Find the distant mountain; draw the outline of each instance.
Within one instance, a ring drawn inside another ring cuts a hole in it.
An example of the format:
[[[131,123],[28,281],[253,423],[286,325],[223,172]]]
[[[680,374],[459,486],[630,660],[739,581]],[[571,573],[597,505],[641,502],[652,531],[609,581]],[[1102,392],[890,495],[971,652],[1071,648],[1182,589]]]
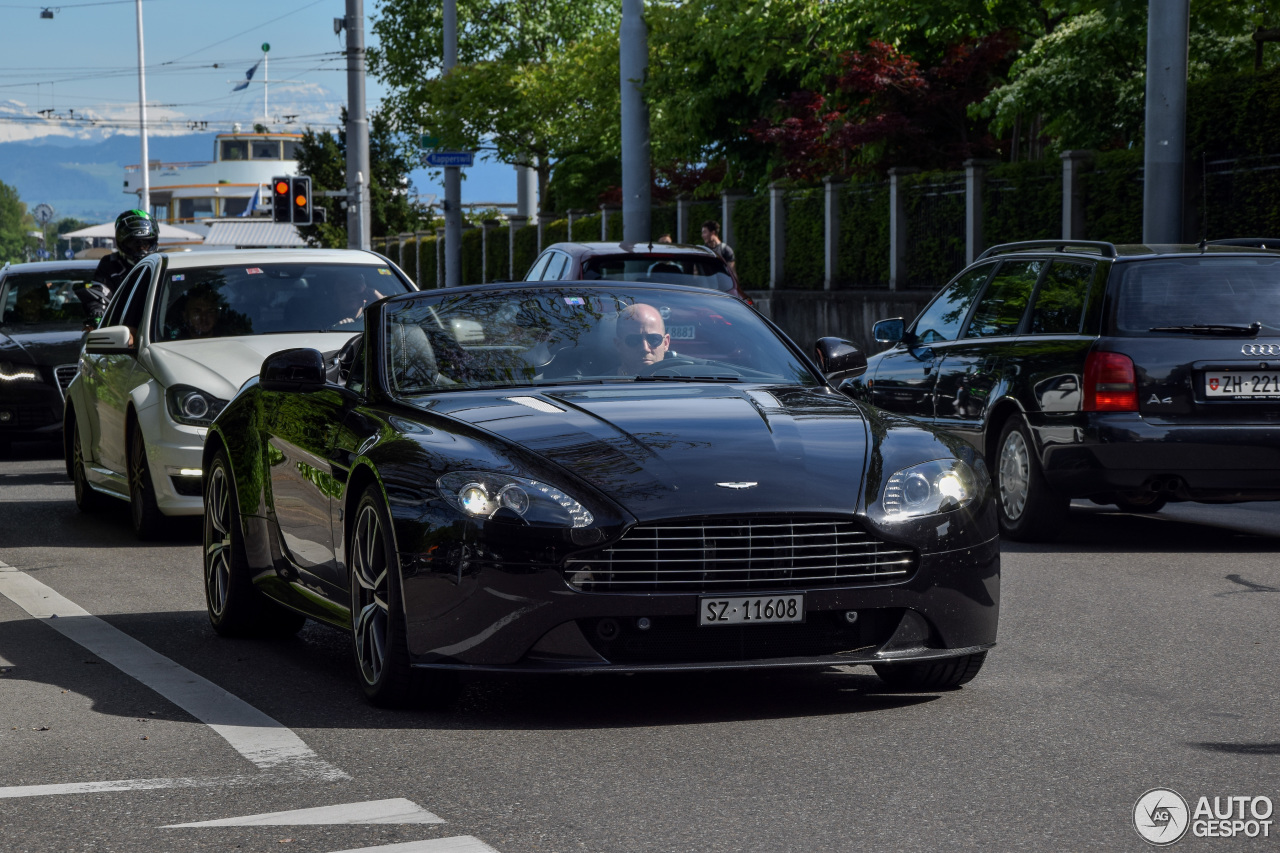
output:
[[[0,143],[0,180],[16,188],[22,201],[30,208],[40,203],[51,204],[58,218],[69,216],[92,222],[109,221],[136,203],[136,196],[123,192],[123,167],[140,161],[138,136],[115,135],[100,141],[88,142],[61,136],[50,136],[30,141]],[[149,156],[151,160],[176,161],[205,161],[213,158],[215,133],[149,138]]]

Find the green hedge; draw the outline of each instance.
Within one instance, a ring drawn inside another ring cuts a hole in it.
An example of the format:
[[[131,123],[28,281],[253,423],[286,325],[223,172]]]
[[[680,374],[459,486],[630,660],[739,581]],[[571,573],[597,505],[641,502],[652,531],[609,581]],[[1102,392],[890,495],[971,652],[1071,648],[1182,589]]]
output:
[[[421,254],[421,280],[417,282],[421,289],[434,289],[437,285],[437,239],[433,236],[422,239],[420,248]]]
[[[1187,114],[1187,145],[1190,162],[1198,160],[1203,152],[1209,159],[1275,154],[1280,133],[1280,67],[1261,72],[1245,72],[1202,80],[1188,87]]]
[[[1115,243],[1140,243],[1142,239],[1143,197],[1143,153],[1139,150],[1122,150],[1102,153],[1096,159],[1091,170],[1085,171],[1080,179],[1085,221],[1085,235],[1087,239],[1108,241]]]
[[[889,185],[887,181],[850,182],[840,193],[841,228],[837,247],[838,263],[837,287],[885,287],[889,280]]]
[[[608,216],[606,241],[615,242],[620,242],[623,237],[623,222],[621,208],[610,210]]]
[[[656,240],[665,234],[671,235],[674,242],[678,242],[675,237],[677,213],[675,205],[667,205],[652,208],[651,215],[650,231],[652,239]],[[622,216],[618,216],[619,222]],[[619,233],[619,240],[622,234]]]
[[[553,221],[547,224],[544,229],[543,249],[553,244],[559,242],[567,242],[568,238],[568,224],[567,218]]]
[[[789,289],[822,290],[824,286],[825,271],[824,248],[825,217],[824,204],[824,189],[797,190],[786,198],[785,231],[786,250],[783,261],[783,286]]]
[[[461,254],[461,271],[460,284],[464,285],[480,283],[481,279],[482,241],[481,229],[474,228],[464,228],[462,239]]]
[[[600,240],[601,230],[601,213],[597,213],[575,218],[573,225],[573,242],[595,242]]]
[[[514,266],[514,279],[521,281],[538,256],[536,217],[516,232],[515,239]]]
[[[903,203],[907,224],[905,261],[908,286],[938,288],[965,267],[965,173],[926,172],[902,177],[900,185],[904,194]]]
[[[733,210],[734,245],[730,247],[735,251],[737,273],[743,287],[749,289],[767,289],[769,285],[769,199],[767,195],[739,200]]]
[[[491,228],[487,236],[487,248],[486,257],[488,281],[507,281],[511,279],[509,267],[509,226]]]
[[[402,261],[399,265],[409,278],[417,283],[416,260],[417,262],[418,243],[417,238],[408,239],[403,248],[402,257]]]
[[[983,235],[986,245],[1037,239],[1056,239],[1062,236],[1062,165],[1059,157],[1045,160],[996,165],[989,170],[983,194],[984,221]]]

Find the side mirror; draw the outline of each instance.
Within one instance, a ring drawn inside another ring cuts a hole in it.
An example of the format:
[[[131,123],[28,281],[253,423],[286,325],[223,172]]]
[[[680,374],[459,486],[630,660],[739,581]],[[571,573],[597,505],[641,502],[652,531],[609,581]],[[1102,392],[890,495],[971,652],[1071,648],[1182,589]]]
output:
[[[856,346],[849,341],[833,337],[825,337],[818,340],[815,346],[815,353],[818,364],[824,375],[834,384],[838,384],[842,381],[863,374],[867,367],[867,358]]]
[[[309,348],[295,348],[276,352],[266,358],[260,370],[260,386],[267,391],[293,392],[304,393],[318,390],[326,386],[326,371],[323,357],[319,351]]]
[[[902,341],[906,337],[905,322],[903,318],[895,318],[878,321],[873,326],[873,337],[875,341],[882,343],[896,343]]]
[[[133,334],[129,327],[121,325],[98,328],[90,331],[87,335],[85,345],[86,353],[112,354],[131,353],[135,351],[136,347],[132,345],[133,339]]]

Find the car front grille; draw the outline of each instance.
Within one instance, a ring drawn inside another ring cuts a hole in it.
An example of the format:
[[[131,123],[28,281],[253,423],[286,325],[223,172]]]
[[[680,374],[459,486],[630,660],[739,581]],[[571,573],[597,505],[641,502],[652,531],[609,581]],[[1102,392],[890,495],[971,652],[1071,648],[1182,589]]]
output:
[[[567,559],[563,571],[568,584],[584,592],[719,592],[760,589],[779,590],[895,582],[907,578],[917,566],[916,552],[909,548],[880,541],[849,519],[777,518],[710,519],[638,525],[607,549]]]
[[[78,371],[78,364],[65,364],[55,367],[54,371],[58,386],[64,397],[68,387]]]

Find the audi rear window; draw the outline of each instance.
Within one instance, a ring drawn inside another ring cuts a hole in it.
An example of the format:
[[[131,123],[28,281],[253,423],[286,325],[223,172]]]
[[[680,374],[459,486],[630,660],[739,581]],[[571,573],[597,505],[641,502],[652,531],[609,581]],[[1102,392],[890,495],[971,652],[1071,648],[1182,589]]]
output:
[[[1133,334],[1152,333],[1153,329],[1214,325],[1247,327],[1260,322],[1262,335],[1280,334],[1280,258],[1260,257],[1197,257],[1164,259],[1122,265],[1114,322],[1117,332]]]

